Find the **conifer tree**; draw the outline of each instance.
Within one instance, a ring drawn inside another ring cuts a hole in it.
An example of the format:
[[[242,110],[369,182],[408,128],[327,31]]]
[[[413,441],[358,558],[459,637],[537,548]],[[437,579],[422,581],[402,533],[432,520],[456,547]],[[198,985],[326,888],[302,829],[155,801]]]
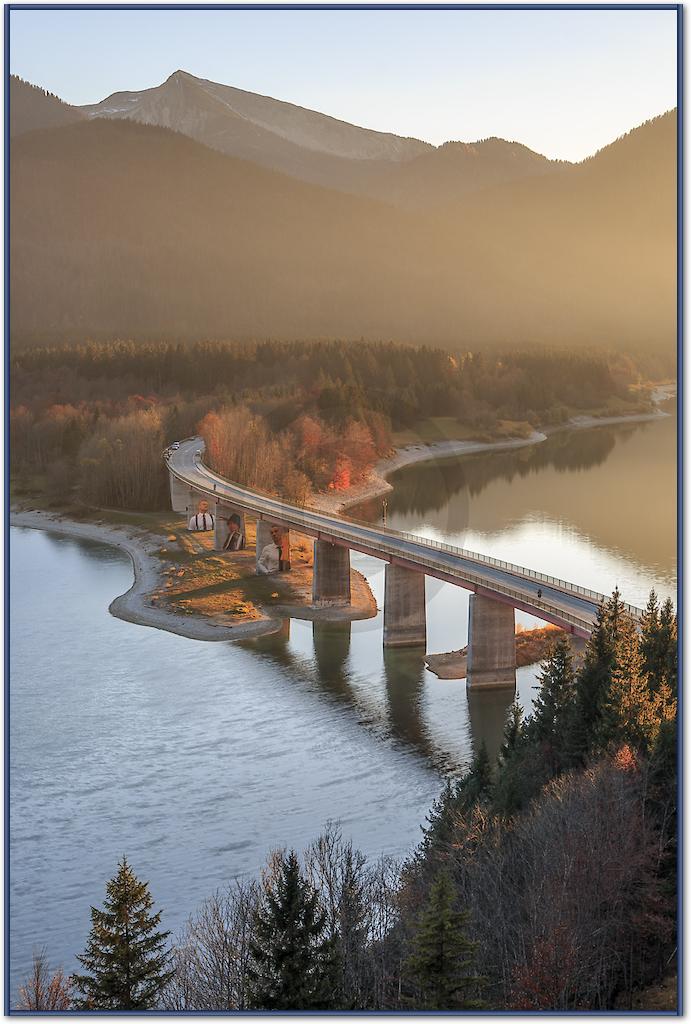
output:
[[[500,751],[500,762],[502,765],[506,763],[518,746],[523,734],[524,726],[524,718],[523,709],[516,699],[511,706],[504,729],[503,742]]]
[[[250,944],[250,963],[248,967],[249,1001],[250,1008],[270,1010],[311,1010],[332,1008],[337,966],[334,945],[326,933],[326,916],[320,905],[318,894],[302,875],[296,853],[292,851],[281,858],[277,878],[268,888],[255,916],[253,938]]]
[[[598,609],[594,626],[586,647],[584,662],[576,681],[573,711],[567,734],[568,761],[577,765],[583,764],[596,745],[600,735],[600,725],[604,704],[608,700],[616,654],[616,643],[623,609],[618,589],[614,590],[611,599],[602,603]]]
[[[523,712],[521,707],[515,700],[508,714],[504,732],[504,741],[500,750],[497,775],[491,790],[491,800],[492,808],[497,814],[510,816],[518,811],[535,796],[547,781],[551,773],[545,772],[544,759],[531,729],[532,721],[523,722]]]
[[[454,909],[455,890],[448,871],[444,867],[438,871],[431,889],[428,904],[421,916],[412,941],[412,952],[406,963],[406,973],[413,979],[420,994],[420,1001],[415,1000],[416,1008],[427,1010],[450,1010],[479,1008],[482,1004],[470,994],[476,992],[482,979],[472,971],[477,944],[468,939],[464,930],[469,916]]]
[[[672,693],[676,698],[677,690],[678,650],[678,642],[677,621],[671,599],[667,598],[660,609],[658,646],[658,664],[659,678],[666,681]]]
[[[656,593],[652,590],[649,600],[640,622],[640,651],[642,663],[642,671],[648,682],[651,692],[655,693],[662,684],[666,683],[673,695],[676,695],[677,681],[677,624],[672,603],[668,597],[659,607]]]
[[[138,881],[124,855],[115,877],[107,883],[103,910],[91,908],[92,925],[85,952],[77,958],[87,972],[72,979],[80,996],[74,1000],[75,1007],[84,1010],[144,1010],[154,1008],[163,989],[173,974],[168,969],[169,953],[164,949],[169,932],[159,932],[161,912],[152,913],[153,902],[146,883]]]
[[[492,768],[484,739],[474,757],[467,775],[458,783],[455,801],[464,810],[470,810],[473,805],[490,796],[492,785]]]
[[[620,618],[618,634],[616,638],[614,663],[609,691],[604,695],[596,737],[598,746],[603,749],[613,743],[619,744],[626,743],[640,751],[648,751],[653,744],[659,725],[655,696],[650,691],[647,680],[643,673],[640,640],[636,624],[628,613],[624,613]]]
[[[454,827],[458,814],[458,809],[456,800],[457,786],[448,778],[439,797],[434,800],[431,808],[426,817],[427,824],[422,826],[423,838],[416,852],[416,859],[421,863],[425,863],[431,855],[438,853],[451,843],[454,831]]]
[[[566,634],[562,632],[555,641],[542,667],[539,677],[540,689],[534,705],[529,727],[529,737],[540,745],[552,774],[556,774],[563,766],[565,755],[566,737],[573,712],[575,692],[575,678],[571,648]]]
[[[650,593],[649,599],[640,621],[640,643],[641,669],[645,677],[652,682],[657,670],[658,660],[659,628],[659,608],[658,599],[654,588]]]

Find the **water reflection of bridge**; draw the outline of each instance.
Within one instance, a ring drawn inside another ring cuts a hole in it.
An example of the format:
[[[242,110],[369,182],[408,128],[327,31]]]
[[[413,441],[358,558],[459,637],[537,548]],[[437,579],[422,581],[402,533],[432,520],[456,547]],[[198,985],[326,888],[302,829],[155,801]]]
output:
[[[360,678],[353,664],[353,639],[351,623],[311,622],[311,643],[303,653],[291,641],[291,620],[285,620],[280,632],[242,643],[257,656],[268,660],[299,680],[305,681],[318,692],[336,703],[352,710],[361,723],[412,750],[439,767],[447,768],[456,761],[445,745],[443,737],[436,734],[426,709],[426,688],[432,678],[417,650],[401,648],[385,649],[382,654],[380,685],[372,678]],[[513,693],[505,688],[470,692],[459,684],[455,690],[459,702],[458,713],[452,717],[457,726],[467,717],[472,748],[477,750],[483,741],[492,758],[499,752],[507,712],[513,700]],[[455,686],[453,682],[446,681],[445,685]]]

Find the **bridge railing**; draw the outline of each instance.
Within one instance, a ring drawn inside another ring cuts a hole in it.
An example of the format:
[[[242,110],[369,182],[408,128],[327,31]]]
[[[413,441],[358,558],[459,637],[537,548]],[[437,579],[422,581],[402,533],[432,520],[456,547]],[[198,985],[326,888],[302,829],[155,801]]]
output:
[[[307,505],[300,507],[284,501],[275,495],[257,488],[249,490],[242,485],[226,480],[204,463],[201,456],[198,462],[209,475],[243,492],[243,499],[250,510],[260,515],[266,512],[259,503],[252,500],[254,494],[282,507],[286,514],[297,527],[301,524],[309,530],[315,528],[310,516],[327,520],[327,528],[336,527],[342,535],[348,532],[345,528],[349,524],[372,531],[377,530],[376,545],[379,551],[399,558],[402,553],[395,543],[382,543],[381,534],[386,534],[394,542],[401,539],[414,543],[418,549],[415,554],[415,561],[436,570],[440,568],[452,575],[487,589],[489,584],[486,578],[466,568],[462,570],[451,563],[440,563],[425,557],[419,549],[425,548],[450,554],[454,557],[480,565],[490,565],[526,579],[544,584],[567,594],[582,596],[598,604],[607,600],[606,596],[581,586],[502,560],[487,556],[443,542],[402,531],[397,531],[385,525],[350,517],[337,517],[317,507]],[[592,619],[565,611],[542,600],[510,587],[494,578],[488,588],[524,603],[528,599],[531,604],[574,625],[590,628]],[[641,610],[629,604],[622,603],[624,608],[637,620],[642,614]],[[355,545],[362,542],[362,537],[351,534],[341,539],[351,540]],[[170,456],[166,454],[166,463]]]
[[[403,531],[394,530],[382,524],[378,524],[348,516],[348,520],[358,525],[374,527],[383,532],[448,553],[456,557],[483,564],[487,564],[535,582],[544,584],[567,593],[585,597],[598,604],[608,601],[607,596],[588,588],[509,562],[440,541]],[[642,614],[642,609],[622,601],[622,607],[636,619]]]

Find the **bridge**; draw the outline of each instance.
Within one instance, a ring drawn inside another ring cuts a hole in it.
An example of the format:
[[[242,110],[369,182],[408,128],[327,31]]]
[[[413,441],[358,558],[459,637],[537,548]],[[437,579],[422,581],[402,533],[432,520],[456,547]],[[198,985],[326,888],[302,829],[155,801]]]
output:
[[[291,530],[314,538],[313,601],[316,606],[347,606],[350,602],[350,550],[355,550],[385,561],[384,645],[389,647],[423,645],[426,641],[425,575],[471,590],[468,633],[467,683],[471,688],[515,686],[515,609],[519,609],[586,639],[591,633],[598,607],[606,598],[602,594],[535,571],[443,543],[394,530],[380,524],[358,522],[307,506],[301,507],[230,482],[209,468],[203,461],[204,440],[194,436],[172,446],[163,454],[169,472],[172,509],[191,518],[202,498],[208,501],[215,518],[214,547],[222,551],[228,535],[228,517],[235,513],[243,522],[246,512],[257,518],[257,562],[264,547],[271,542],[272,527],[281,529],[282,543],[289,550]],[[627,604],[625,608],[638,620],[641,610]]]

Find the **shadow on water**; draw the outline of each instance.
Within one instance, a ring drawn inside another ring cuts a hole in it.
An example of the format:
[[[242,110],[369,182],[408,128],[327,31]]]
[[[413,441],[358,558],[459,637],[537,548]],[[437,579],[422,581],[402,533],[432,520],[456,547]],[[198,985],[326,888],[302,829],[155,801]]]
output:
[[[397,739],[412,746],[424,756],[432,759],[438,752],[432,740],[423,716],[423,703],[425,684],[424,647],[414,648],[384,648],[383,655],[384,673],[389,721],[392,735]]]
[[[337,699],[342,700],[353,706],[357,706],[357,697],[351,685],[348,664],[351,647],[351,622],[335,623],[313,621],[312,626],[312,638],[316,676],[322,690]]]
[[[281,632],[241,643],[256,655],[286,669],[295,681],[304,681],[335,702],[353,709],[361,723],[413,749],[427,760],[448,763],[448,755],[435,744],[424,716],[425,677],[424,648],[383,650],[381,669],[373,664],[371,672],[362,677],[354,671],[351,662],[352,629],[350,623],[315,622],[311,626],[311,644],[305,635],[299,655],[291,646],[290,624],[285,624]],[[463,715],[464,708],[459,707],[459,716]]]
[[[504,730],[508,712],[515,699],[515,691],[508,688],[480,692],[467,689],[467,702],[473,748],[476,755],[484,741],[485,746],[491,762],[497,757],[503,741]]]
[[[242,643],[255,655],[283,668],[293,682],[306,684],[335,703],[352,711],[361,725],[411,750],[443,772],[458,770],[467,760],[453,739],[453,734],[465,735],[469,722],[474,752],[484,740],[491,759],[495,758],[501,745],[506,715],[514,697],[513,691],[503,690],[463,695],[462,690],[445,709],[446,717],[435,724],[428,702],[437,681],[431,681],[424,662],[424,648],[381,648],[381,658],[363,673],[354,668],[353,654],[360,637],[352,634],[351,623],[314,622],[305,629],[305,623],[293,623],[293,637],[288,620],[281,632]]]
[[[241,646],[255,655],[287,670],[292,679],[304,681],[335,700],[356,708],[359,702],[357,693],[352,686],[348,666],[351,643],[351,623],[314,622],[309,624],[288,619],[283,621],[281,631],[263,637],[239,642]]]

